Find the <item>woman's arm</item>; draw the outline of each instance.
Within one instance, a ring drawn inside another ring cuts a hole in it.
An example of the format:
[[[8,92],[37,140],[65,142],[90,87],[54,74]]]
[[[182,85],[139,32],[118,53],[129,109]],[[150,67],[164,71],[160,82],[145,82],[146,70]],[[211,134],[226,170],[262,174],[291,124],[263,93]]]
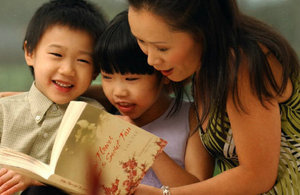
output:
[[[236,109],[231,97],[228,97],[227,110],[232,130],[240,165],[234,168],[224,172],[212,178],[197,183],[170,189],[172,195],[189,194],[259,194],[270,190],[274,184],[276,179],[280,152],[281,124],[280,114],[278,100],[274,98],[263,102],[265,106],[263,106],[257,97],[252,91],[249,80],[249,75],[246,68],[241,68],[238,80],[238,89],[242,104],[246,111],[246,113]],[[142,192],[142,194],[162,194],[161,190],[146,186],[140,186],[137,192]],[[271,64],[275,62],[270,60]]]
[[[214,165],[214,161],[208,153],[202,144],[198,132],[193,132],[197,125],[195,113],[191,108],[190,113],[190,127],[191,135],[188,140],[186,149],[185,162],[185,169],[182,168],[176,163],[164,152],[158,156],[153,165],[152,168],[156,175],[159,179],[163,185],[166,185],[171,187],[176,186],[186,185],[192,183],[212,177]]]
[[[23,92],[0,92],[0,98],[3,97],[5,97],[15,95],[22,93]]]
[[[205,180],[212,177],[213,176],[215,160],[214,159],[208,152],[204,146],[200,138],[198,126],[198,123],[195,108],[194,106],[191,106],[189,114],[190,134],[190,138],[188,139],[185,158],[185,170],[191,173],[195,176],[201,181]]]

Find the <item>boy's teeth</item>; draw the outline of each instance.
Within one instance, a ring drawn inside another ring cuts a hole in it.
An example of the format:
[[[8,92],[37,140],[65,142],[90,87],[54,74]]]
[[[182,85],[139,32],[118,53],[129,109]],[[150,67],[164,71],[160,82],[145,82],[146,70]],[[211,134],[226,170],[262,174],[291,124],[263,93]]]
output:
[[[71,84],[64,84],[57,81],[55,81],[56,84],[62,87],[68,88],[72,86]]]

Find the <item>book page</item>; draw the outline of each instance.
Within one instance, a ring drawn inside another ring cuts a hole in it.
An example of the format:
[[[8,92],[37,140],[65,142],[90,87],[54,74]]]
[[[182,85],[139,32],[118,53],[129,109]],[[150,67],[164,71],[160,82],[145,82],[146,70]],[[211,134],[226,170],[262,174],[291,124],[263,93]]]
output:
[[[82,112],[87,104],[86,102],[76,101],[76,104],[72,103],[68,104],[73,106],[67,109],[64,115],[61,123],[57,132],[51,155],[50,163],[50,167],[52,168],[54,173],[56,164],[64,145],[65,145],[66,141],[72,132],[73,128],[75,125]]]
[[[154,135],[113,115],[110,114],[105,111],[90,105],[87,105],[78,120],[72,132],[63,149],[55,170],[56,174],[61,175],[76,182],[86,184],[87,156],[87,150],[91,153],[94,163],[93,168],[100,177],[101,182],[99,191],[103,194],[128,194],[138,185],[140,181],[152,164],[157,154],[161,152],[166,143],[165,141]]]
[[[50,166],[26,154],[16,151],[12,149],[1,146],[0,147],[0,164],[4,167],[10,167],[10,168],[14,167],[19,168],[26,169],[33,174],[40,175],[40,177],[42,177],[46,179],[52,174]]]
[[[53,174],[49,165],[46,164],[26,154],[4,147],[0,146],[0,164],[1,166],[15,171],[21,174],[29,177],[39,181],[46,184],[55,186],[61,189],[70,193],[79,194],[86,194],[86,187],[71,180],[65,178],[58,175]]]

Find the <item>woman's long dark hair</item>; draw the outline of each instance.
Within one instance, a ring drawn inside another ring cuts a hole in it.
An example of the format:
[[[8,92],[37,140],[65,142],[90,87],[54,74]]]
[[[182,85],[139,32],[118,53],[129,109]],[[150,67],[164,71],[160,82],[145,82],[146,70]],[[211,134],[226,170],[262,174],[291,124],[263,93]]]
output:
[[[194,97],[195,101],[201,99],[201,103],[202,112],[200,115],[200,125],[211,114],[216,114],[221,116],[222,125],[226,114],[226,105],[228,94],[231,93],[236,106],[240,110],[245,111],[242,105],[238,94],[237,81],[237,73],[241,63],[241,53],[247,57],[248,63],[250,82],[253,93],[255,93],[263,105],[263,100],[282,94],[286,87],[289,78],[294,79],[299,79],[299,62],[296,54],[287,41],[270,27],[262,22],[241,13],[238,8],[235,0],[128,0],[130,6],[134,9],[145,9],[153,13],[162,17],[170,26],[175,31],[181,31],[190,33],[202,46],[202,54],[199,54],[202,63],[199,71],[194,74]],[[267,59],[267,54],[265,54],[259,44],[264,45],[278,60],[282,66],[282,83],[277,84]],[[275,95],[271,92],[275,91]]]

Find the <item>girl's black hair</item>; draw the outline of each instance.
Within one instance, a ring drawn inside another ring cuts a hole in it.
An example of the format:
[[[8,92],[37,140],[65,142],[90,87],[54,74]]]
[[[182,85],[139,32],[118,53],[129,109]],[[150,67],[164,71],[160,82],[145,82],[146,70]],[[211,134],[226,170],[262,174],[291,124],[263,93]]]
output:
[[[130,28],[128,22],[128,14],[127,10],[126,10],[115,16],[101,36],[96,46],[95,53],[95,59],[99,66],[101,71],[112,74],[113,72],[124,74],[128,73],[135,74],[152,74],[156,71],[153,67],[148,65],[147,60],[147,56],[143,53],[139,47],[135,38],[131,33]]]
[[[241,103],[237,87],[237,73],[241,63],[241,53],[247,57],[251,87],[253,91],[262,103],[264,98],[270,98],[282,94],[286,87],[289,78],[294,79],[299,79],[299,62],[295,52],[285,39],[266,24],[240,12],[235,0],[128,0],[129,6],[135,9],[144,9],[162,17],[170,26],[172,30],[186,32],[191,34],[195,40],[201,42],[202,46],[202,53],[198,55],[201,60],[201,69],[194,76],[194,97],[195,101],[201,98],[201,104],[202,112],[200,116],[200,125],[210,114],[216,114],[221,116],[221,124],[224,124],[224,119],[226,115],[226,105],[228,94],[231,93],[234,101],[237,108],[245,111]],[[267,55],[263,51],[259,44],[264,45],[278,60],[282,66],[282,82],[279,86],[276,82],[267,59]],[[275,94],[271,93],[275,90]]]
[[[133,74],[158,74],[160,80],[162,77],[161,73],[156,70],[151,66],[147,62],[147,57],[142,51],[138,45],[136,38],[132,35],[128,21],[128,10],[123,11],[114,17],[100,37],[96,45],[94,58],[99,67],[101,71],[111,74],[115,73],[126,74],[128,73]],[[172,91],[176,97],[180,97],[175,100],[175,103],[170,112],[172,114],[176,112],[180,108],[182,99],[185,92],[183,86],[183,82],[176,82],[178,83],[171,82],[170,87]]]

